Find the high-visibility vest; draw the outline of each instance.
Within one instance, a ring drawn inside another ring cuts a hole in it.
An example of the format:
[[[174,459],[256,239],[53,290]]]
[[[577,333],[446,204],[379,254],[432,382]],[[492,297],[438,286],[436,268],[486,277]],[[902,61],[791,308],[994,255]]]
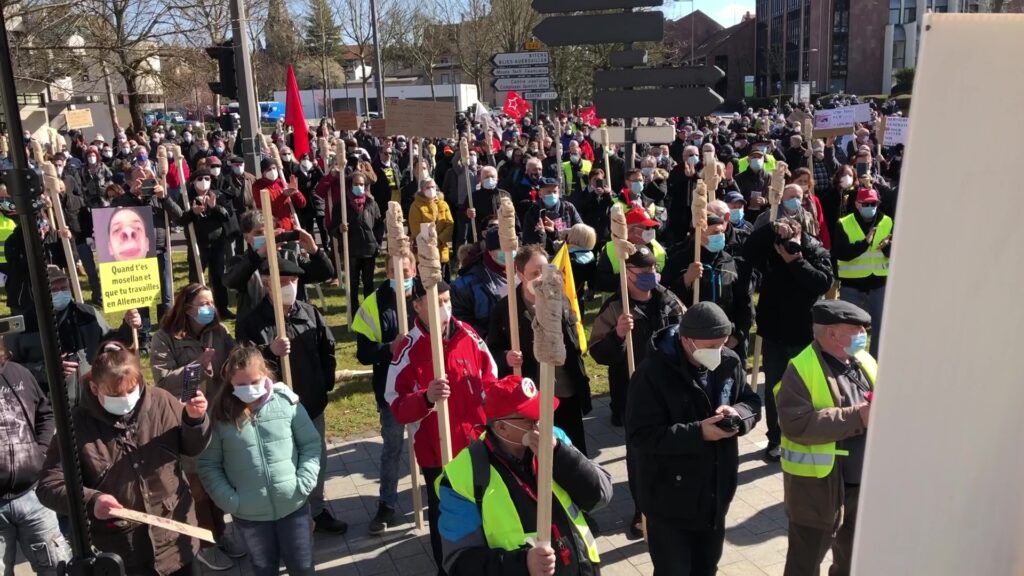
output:
[[[836,449],[836,441],[810,445],[800,444],[790,439],[783,434],[780,443],[782,468],[784,472],[797,476],[816,478],[826,478],[833,469],[836,455],[846,456],[849,452]],[[801,353],[791,360],[789,364],[795,368],[810,394],[813,407],[815,411],[836,407],[818,354],[812,345],[808,345]],[[861,351],[854,356],[866,374],[873,389],[875,384],[878,363],[865,351]],[[773,393],[777,401],[781,385],[781,381],[773,386]]]
[[[768,174],[773,173],[776,165],[776,160],[774,156],[770,154],[765,154],[764,160],[763,171]],[[749,156],[741,158],[738,162],[739,169],[737,173],[741,173],[745,171],[749,168]]]
[[[0,263],[6,263],[5,246],[6,241],[16,228],[17,224],[14,219],[10,218],[3,214],[0,214]]]
[[[663,246],[655,240],[649,245],[656,258],[656,268],[660,273],[664,269],[666,258],[666,252]],[[614,243],[610,241],[605,244],[605,251],[611,265],[612,271],[617,274],[619,273],[619,260],[614,247]]]
[[[883,254],[879,248],[880,243],[891,234],[893,227],[893,219],[883,214],[877,226],[873,241],[867,250],[855,259],[848,261],[838,260],[838,278],[843,279],[851,279],[866,278],[870,276],[888,277],[889,258]],[[840,227],[850,243],[863,241],[866,237],[857,220],[855,214],[849,214],[839,220]]]
[[[482,526],[489,548],[510,551],[518,550],[527,545],[527,540],[536,537],[536,532],[529,533],[525,532],[508,489],[498,472],[487,462],[487,471],[479,475],[490,477],[474,479],[474,452],[478,453],[482,461],[486,456],[486,450],[481,439],[460,452],[443,470],[454,491],[471,502],[477,502],[480,510]],[[595,564],[600,562],[596,541],[583,515],[582,510],[575,505],[562,487],[552,480],[552,491],[586,547],[589,560]],[[479,482],[482,488],[482,499],[478,500],[476,486]],[[440,493],[440,477],[434,490]]]
[[[381,343],[383,339],[380,322],[376,291],[364,299],[353,320],[352,329],[355,332],[363,335],[373,342],[377,343]]]
[[[571,162],[563,162],[563,167],[565,186],[566,190],[563,190],[563,194],[569,195],[572,191],[573,183],[572,169]],[[582,175],[589,175],[592,168],[592,164],[589,160],[583,159],[581,161],[581,166],[579,172]]]

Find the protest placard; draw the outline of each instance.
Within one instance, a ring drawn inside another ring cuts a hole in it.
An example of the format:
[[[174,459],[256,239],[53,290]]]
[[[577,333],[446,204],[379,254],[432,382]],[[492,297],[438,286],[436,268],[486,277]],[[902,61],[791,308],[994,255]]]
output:
[[[335,111],[334,116],[335,130],[359,130],[359,123],[357,115],[355,111]]]
[[[212,543],[216,543],[212,531],[180,522],[167,518],[137,511],[126,508],[117,508],[110,511],[110,515],[114,517],[150,525],[186,535],[191,537]]]
[[[852,133],[853,129],[855,112],[852,107],[845,107],[841,108],[819,110],[815,112],[814,119],[814,136],[817,138],[826,138],[844,135]]]
[[[453,128],[453,110],[450,103],[412,100],[388,99],[386,104],[387,116],[387,129],[389,134],[399,134],[432,138],[444,138],[451,137]]]
[[[104,312],[112,312],[128,310],[135,308],[148,308],[161,293],[152,211],[151,207],[121,207],[117,208],[99,208],[92,211]]]
[[[906,144],[909,126],[909,117],[889,116],[885,118],[885,131],[883,137],[883,146],[894,146],[898,144]]]
[[[87,108],[83,109],[75,110],[69,110],[64,112],[68,130],[77,129],[89,128],[94,126],[92,116],[91,110]]]
[[[869,104],[865,103],[847,107],[854,111],[853,121],[859,123],[872,121],[872,112]]]

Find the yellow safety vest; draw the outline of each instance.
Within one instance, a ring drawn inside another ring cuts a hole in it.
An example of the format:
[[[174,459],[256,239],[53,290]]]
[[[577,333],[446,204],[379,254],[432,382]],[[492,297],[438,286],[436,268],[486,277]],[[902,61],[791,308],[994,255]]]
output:
[[[17,227],[16,221],[3,214],[0,214],[0,263],[6,263],[5,246],[6,241],[11,235]]]
[[[380,325],[376,291],[369,296],[365,298],[355,315],[352,326],[352,330],[367,337],[371,342],[382,343],[382,330]]]
[[[796,476],[816,478],[826,478],[833,469],[836,455],[847,456],[847,451],[836,449],[836,442],[830,442],[808,445],[798,443],[788,438],[783,434],[781,440],[781,462],[783,471]],[[790,361],[790,365],[794,367],[810,393],[812,405],[816,411],[835,407],[830,388],[818,355],[813,345],[809,345],[797,356]],[[861,351],[854,356],[860,364],[874,389],[878,363],[865,351]],[[781,381],[773,386],[773,393],[777,401],[781,385]]]
[[[573,182],[571,162],[564,162],[563,167],[564,177],[566,190],[562,193],[567,195],[572,192]],[[592,164],[589,160],[581,159],[581,167],[579,171],[581,175],[589,175],[592,168]]]
[[[526,534],[507,487],[493,466],[488,465],[489,477],[480,505],[482,525],[489,548],[510,551],[518,550],[527,545],[527,538],[536,538],[536,532]],[[444,473],[455,492],[472,502],[477,502],[474,486],[473,463],[472,453],[477,450],[472,446],[460,452],[444,469]],[[556,482],[552,481],[552,491],[586,546],[588,558],[595,564],[600,562],[596,541],[580,509],[571,500],[567,493]],[[436,493],[440,494],[440,476],[434,487]]]
[[[661,244],[655,240],[651,242],[650,247],[656,258],[656,268],[660,273],[664,269],[666,258],[666,252]],[[619,273],[619,260],[614,248],[614,242],[608,241],[605,245],[605,251],[611,265],[612,271],[617,274]]]
[[[773,154],[765,154],[764,160],[763,171],[768,174],[773,173],[776,165],[776,160]],[[745,171],[749,168],[749,156],[740,159],[738,163],[739,167],[738,173],[741,173]]]
[[[880,242],[892,233],[893,225],[892,218],[882,214],[881,220],[877,226],[872,244],[867,250],[855,259],[848,261],[838,261],[838,278],[843,279],[853,279],[866,278],[870,276],[888,277],[889,258],[884,255],[879,248]],[[838,220],[841,228],[850,243],[863,241],[866,237],[857,220],[855,214],[850,214]]]
[[[395,169],[391,167],[385,167],[383,171],[386,178],[390,189],[391,189],[391,201],[397,202],[401,203],[401,192]]]

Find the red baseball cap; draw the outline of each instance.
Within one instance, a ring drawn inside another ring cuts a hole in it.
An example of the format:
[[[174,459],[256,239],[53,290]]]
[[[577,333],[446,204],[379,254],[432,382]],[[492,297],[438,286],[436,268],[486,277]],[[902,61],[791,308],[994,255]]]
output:
[[[856,201],[860,203],[871,202],[877,203],[881,201],[876,190],[869,188],[862,188],[858,190]]]
[[[488,386],[484,392],[484,407],[486,416],[491,420],[504,418],[517,414],[532,420],[540,420],[540,397],[538,388],[532,379],[511,375],[496,381]],[[558,406],[559,402],[557,396],[554,400],[554,409]]]
[[[636,207],[629,210],[626,214],[626,221],[627,225],[642,225],[646,227],[658,227],[659,223],[649,217],[649,215],[646,210],[640,207]]]

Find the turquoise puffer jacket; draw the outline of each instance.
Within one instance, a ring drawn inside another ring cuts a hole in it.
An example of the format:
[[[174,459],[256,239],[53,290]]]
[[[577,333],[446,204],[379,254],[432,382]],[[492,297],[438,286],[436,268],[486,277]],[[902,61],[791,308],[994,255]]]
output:
[[[240,430],[232,422],[213,422],[213,435],[209,445],[198,459],[198,473],[206,491],[217,505],[232,516],[251,521],[272,521],[280,519],[297,510],[304,504],[316,484],[320,465],[321,439],[311,420],[299,402],[299,398],[283,384],[276,383],[269,399]]]

